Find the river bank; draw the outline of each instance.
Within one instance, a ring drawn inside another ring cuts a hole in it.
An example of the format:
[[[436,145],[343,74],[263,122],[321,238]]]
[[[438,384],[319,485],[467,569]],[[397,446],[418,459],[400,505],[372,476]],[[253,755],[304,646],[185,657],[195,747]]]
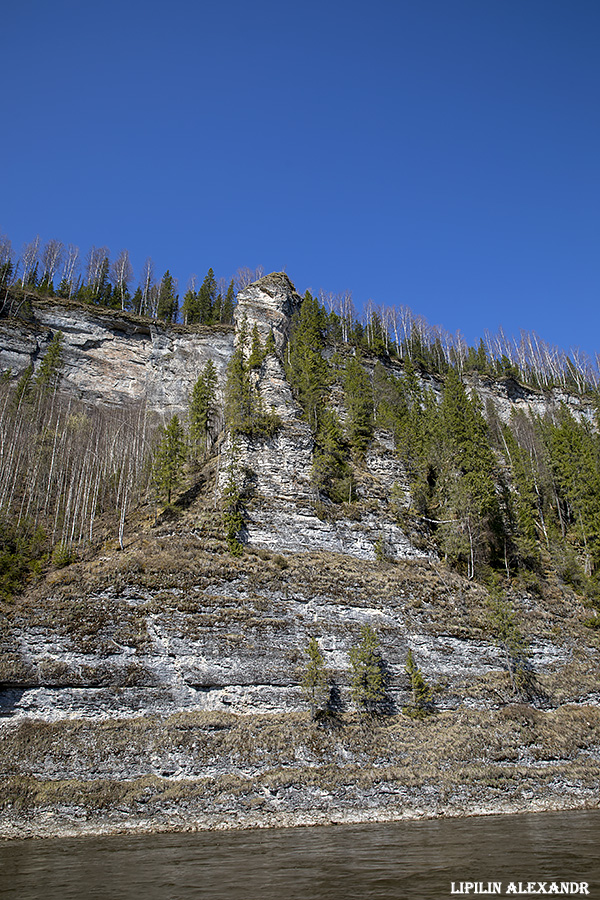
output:
[[[546,711],[515,703],[502,709],[443,711],[421,722],[400,714],[369,722],[348,715],[325,727],[313,724],[306,714],[243,716],[227,713],[187,712],[165,717],[141,716],[126,719],[35,721],[24,718],[2,723],[0,805],[0,838],[57,837],[99,834],[241,829],[340,824],[379,823],[410,819],[598,808],[598,774],[600,755],[600,711],[597,707],[569,705]]]

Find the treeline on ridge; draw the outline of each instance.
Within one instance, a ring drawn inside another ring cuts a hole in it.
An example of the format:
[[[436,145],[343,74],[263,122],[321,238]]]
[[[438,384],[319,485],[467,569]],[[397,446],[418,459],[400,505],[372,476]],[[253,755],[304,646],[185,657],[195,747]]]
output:
[[[449,564],[471,578],[520,577],[533,585],[550,565],[597,603],[600,598],[600,447],[597,392],[590,399],[594,418],[576,417],[565,403],[542,417],[516,410],[507,424],[501,421],[492,402],[484,410],[475,391],[470,396],[463,381],[464,368],[456,361],[446,364],[436,382],[419,377],[422,361],[405,354],[402,367],[386,365],[364,345],[341,342],[338,318],[307,293],[293,324],[285,361],[288,378],[316,438],[312,480],[317,491],[332,503],[351,502],[356,496],[354,480],[377,427],[392,432],[410,485],[410,508],[396,497],[398,522],[441,554]],[[336,394],[342,398],[342,416],[331,399]]]
[[[124,248],[112,262],[107,247],[92,247],[83,257],[78,247],[53,239],[42,246],[39,237],[24,246],[18,259],[8,236],[0,235],[0,297],[0,315],[16,314],[24,292],[34,296],[53,296],[130,312],[166,322],[203,325],[230,324],[233,320],[236,293],[264,274],[264,269],[239,268],[234,279],[216,279],[211,267],[199,287],[193,274],[181,302],[176,279],[168,269],[157,281],[152,258],[146,259],[134,291],[133,269],[128,251]],[[369,299],[361,318],[356,313],[351,293],[328,293],[320,291],[317,299],[326,313],[328,334],[331,341],[352,345],[379,356],[411,361],[418,369],[441,375],[451,367],[461,372],[475,371],[492,376],[511,376],[536,388],[560,387],[580,393],[597,390],[600,381],[598,353],[594,360],[577,348],[569,352],[547,343],[533,332],[521,331],[518,338],[507,336],[501,328],[495,335],[486,331],[476,346],[469,346],[459,331],[455,335],[436,325],[432,325],[405,305],[376,304]]]

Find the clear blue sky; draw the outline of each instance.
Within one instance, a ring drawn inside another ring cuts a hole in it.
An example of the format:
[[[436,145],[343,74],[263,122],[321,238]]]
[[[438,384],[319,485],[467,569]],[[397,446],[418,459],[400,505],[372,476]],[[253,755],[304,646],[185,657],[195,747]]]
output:
[[[600,4],[594,0],[305,0],[301,3],[260,0],[83,3],[79,0],[23,0],[5,5],[2,14],[2,110],[0,227],[18,251],[37,234],[77,244],[84,254],[92,245],[129,250],[137,276],[147,255],[153,257],[158,276],[168,267],[184,291],[190,273],[230,278],[239,266],[285,269],[299,290],[352,291],[358,308],[370,297],[377,303],[408,305],[434,324],[461,331],[472,343],[485,329],[534,330],[551,343],[600,351]]]

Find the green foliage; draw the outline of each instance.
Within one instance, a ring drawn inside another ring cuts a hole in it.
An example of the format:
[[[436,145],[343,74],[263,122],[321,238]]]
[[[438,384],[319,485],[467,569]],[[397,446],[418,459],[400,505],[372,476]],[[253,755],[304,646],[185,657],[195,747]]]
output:
[[[276,347],[274,335],[272,328],[271,328],[268,335],[265,343],[264,356],[266,357],[271,354],[276,354]]]
[[[421,670],[417,665],[411,650],[409,650],[407,656],[405,669],[410,681],[413,702],[411,707],[404,708],[403,712],[408,715],[415,718],[423,718],[433,712],[433,691],[426,681]]]
[[[227,292],[220,309],[220,321],[223,323],[229,324],[233,322],[234,309],[235,305],[235,297],[234,284],[233,280],[229,284]]]
[[[17,525],[4,521],[0,521],[0,600],[11,601],[14,595],[22,591],[29,577],[39,570],[39,564],[44,552],[46,540],[43,530],[39,527],[28,530],[24,525]]]
[[[222,510],[222,517],[226,540],[230,553],[237,558],[243,554],[243,545],[239,539],[239,536],[244,524],[242,508],[241,494],[237,486],[235,478],[235,448],[233,448],[227,483],[223,493]]]
[[[33,383],[33,364],[30,363],[25,370],[19,380],[12,401],[14,408],[19,409],[22,405],[26,403],[31,399],[31,395]]]
[[[542,427],[546,446],[550,456],[550,463],[560,524],[564,535],[569,535],[578,546],[585,561],[584,566],[587,576],[598,572],[600,565],[600,440],[587,423],[579,423],[563,408],[557,423],[546,422]]]
[[[492,639],[503,655],[512,693],[516,696],[522,694],[527,684],[527,672],[525,664],[528,654],[528,643],[521,630],[512,604],[508,599],[493,595],[488,602],[488,625]]]
[[[287,375],[295,395],[303,408],[305,416],[313,431],[317,433],[324,404],[324,400],[329,388],[329,374],[327,364],[322,355],[327,328],[327,317],[324,309],[307,290],[299,313],[294,316],[287,357]]]
[[[35,391],[41,396],[47,396],[55,390],[59,382],[63,360],[62,353],[63,337],[63,333],[59,331],[54,334],[40,365],[35,381]]]
[[[210,432],[211,423],[216,413],[216,402],[217,372],[212,360],[208,360],[194,386],[190,400],[189,412],[190,432],[190,449],[193,458],[198,458],[207,452]]]
[[[319,427],[315,440],[315,446],[311,476],[313,485],[334,503],[349,502],[354,498],[354,486],[351,469],[347,461],[348,450],[339,420],[334,411],[326,408],[321,411]]]
[[[443,466],[437,483],[443,523],[439,533],[440,544],[447,557],[459,568],[463,565],[469,578],[473,578],[477,570],[489,563],[498,551],[497,544],[501,526],[494,475],[495,461],[488,436],[486,423],[475,401],[468,398],[458,374],[452,369],[447,373],[441,409]]]
[[[153,471],[154,482],[159,493],[170,505],[172,493],[181,485],[184,472],[183,468],[187,455],[187,450],[184,431],[177,415],[174,415],[162,432],[162,436],[155,455]]]
[[[212,268],[210,267],[198,292],[197,304],[199,320],[203,324],[210,324],[213,320],[213,314],[217,293],[217,285]]]
[[[242,434],[253,437],[270,437],[281,427],[281,421],[279,417],[273,410],[269,411],[264,409],[262,398],[252,383],[249,365],[245,360],[242,345],[233,354],[227,369],[227,377],[225,391],[225,414],[226,424],[232,436]]]
[[[317,641],[314,637],[309,640],[308,645],[303,649],[307,658],[301,683],[302,692],[304,697],[310,706],[311,717],[314,721],[325,709],[329,695],[328,678],[323,656]]]
[[[52,550],[52,564],[57,568],[63,568],[71,564],[76,558],[76,557],[71,547],[64,543],[60,543]]]
[[[349,656],[352,670],[351,681],[351,695],[354,703],[359,713],[377,714],[384,711],[386,704],[386,693],[387,687],[385,674],[379,648],[379,641],[372,627],[364,624],[360,633],[360,643],[350,649]]]
[[[182,308],[184,319],[187,324],[202,324],[206,325],[220,321],[221,309],[221,299],[217,292],[217,285],[213,271],[210,267],[198,293],[191,289],[186,292]]]
[[[160,284],[157,305],[157,318],[167,323],[175,322],[177,318],[178,308],[178,296],[175,292],[175,282],[168,269],[163,276]]]
[[[247,364],[249,369],[259,369],[261,366],[265,356],[260,336],[256,322],[253,325],[252,336],[251,349]]]
[[[345,404],[348,412],[348,431],[350,443],[353,449],[363,454],[372,438],[374,426],[374,412],[371,383],[358,355],[349,358],[346,363],[344,377]]]

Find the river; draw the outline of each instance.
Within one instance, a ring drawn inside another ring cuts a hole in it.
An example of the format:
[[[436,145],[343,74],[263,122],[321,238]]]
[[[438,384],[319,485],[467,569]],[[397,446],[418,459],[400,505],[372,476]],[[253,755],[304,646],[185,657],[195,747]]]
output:
[[[600,900],[600,810],[400,822],[395,824],[261,830],[12,841],[0,844],[0,897],[27,900],[210,900],[366,900],[438,900],[477,895],[488,888],[498,896],[518,896],[532,882],[534,890],[551,895],[553,882],[563,894],[587,896]]]

